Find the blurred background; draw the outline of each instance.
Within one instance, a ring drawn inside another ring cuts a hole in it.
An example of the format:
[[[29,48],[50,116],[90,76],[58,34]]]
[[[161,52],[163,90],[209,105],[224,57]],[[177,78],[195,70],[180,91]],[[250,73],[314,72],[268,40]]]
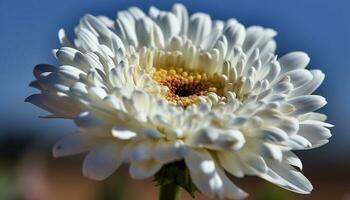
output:
[[[135,181],[130,179],[125,166],[105,182],[95,182],[81,176],[81,156],[53,160],[50,149],[57,139],[76,129],[71,122],[63,120],[51,120],[37,118],[46,113],[32,105],[24,102],[25,98],[37,91],[27,86],[33,78],[32,70],[35,65],[41,63],[56,64],[50,50],[59,47],[57,36],[58,28],[64,28],[70,37],[73,38],[73,30],[82,15],[89,13],[96,15],[105,15],[114,19],[117,11],[135,5],[147,11],[151,4],[166,10],[171,8],[173,1],[161,1],[101,0],[97,1],[81,0],[77,1],[71,0],[50,1],[46,0],[0,0],[0,112],[0,199],[9,200],[126,200],[148,200],[157,198],[157,188],[151,180]],[[329,117],[329,122],[336,126],[332,129],[333,135],[329,144],[318,149],[305,152],[296,152],[303,158],[304,166],[303,173],[310,179],[315,188],[311,195],[298,195],[278,188],[258,179],[250,177],[243,180],[234,180],[244,189],[250,193],[249,199],[288,200],[301,199],[330,200],[350,200],[350,125],[349,121],[350,117],[350,61],[350,1],[344,0],[331,1],[311,0],[293,0],[288,1],[272,0],[245,0],[237,1],[231,0],[209,1],[178,1],[186,5],[190,13],[201,11],[209,13],[213,19],[227,19],[232,16],[246,26],[257,25],[273,28],[278,31],[277,42],[277,54],[282,55],[291,51],[306,51],[312,59],[309,68],[320,68],[326,75],[326,80],[316,93],[326,97],[329,103],[323,110]],[[188,195],[184,194],[185,199],[191,199]],[[198,194],[198,199],[206,199]]]

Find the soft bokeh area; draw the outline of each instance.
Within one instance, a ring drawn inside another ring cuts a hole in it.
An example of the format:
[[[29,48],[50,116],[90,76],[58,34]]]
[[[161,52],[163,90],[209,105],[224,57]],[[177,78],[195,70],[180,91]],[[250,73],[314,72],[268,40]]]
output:
[[[56,1],[40,0],[0,0],[0,7],[0,114],[0,199],[9,200],[141,200],[157,199],[157,189],[153,180],[137,181],[131,179],[125,166],[104,182],[96,182],[82,177],[81,170],[82,156],[59,159],[52,159],[51,147],[59,137],[76,129],[70,121],[43,119],[39,118],[47,113],[23,101],[36,90],[27,86],[33,79],[32,70],[35,65],[41,63],[56,63],[51,53],[51,49],[59,47],[57,36],[59,28],[64,28],[70,37],[73,38],[73,30],[80,17],[87,13],[115,18],[117,11],[132,6],[141,7],[145,12],[152,5],[169,10],[175,1],[161,1],[101,0],[97,1],[81,0],[60,0]],[[214,19],[226,19],[233,17],[245,25],[260,25],[278,30],[277,43],[277,54],[281,55],[293,51],[305,51],[311,58],[310,68],[319,68],[327,75],[324,83],[316,93],[326,97],[329,104],[322,110],[329,116],[329,122],[336,126],[332,129],[333,136],[326,146],[305,152],[297,152],[303,159],[304,167],[303,172],[311,181],[315,188],[311,195],[298,195],[284,190],[253,177],[234,181],[250,194],[249,200],[293,200],[298,199],[331,200],[350,200],[350,76],[350,11],[350,1],[344,0],[331,1],[315,0],[293,0],[288,1],[272,0],[245,0],[237,1],[231,0],[201,1],[179,1],[186,5],[190,13],[201,11],[209,13]],[[184,199],[191,199],[189,195],[183,193]],[[206,199],[199,194],[197,199]]]

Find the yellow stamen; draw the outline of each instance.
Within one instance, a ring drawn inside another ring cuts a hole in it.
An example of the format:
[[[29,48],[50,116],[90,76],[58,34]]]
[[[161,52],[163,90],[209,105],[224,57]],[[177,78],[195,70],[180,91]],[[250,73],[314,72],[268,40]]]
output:
[[[153,75],[153,79],[162,85],[168,87],[168,92],[164,96],[166,100],[177,105],[181,106],[185,108],[190,105],[196,102],[199,96],[206,96],[209,92],[213,92],[223,97],[223,90],[220,84],[220,79],[218,75],[209,76],[205,73],[194,72],[186,71],[181,68],[175,69],[164,69],[160,68],[155,71]]]

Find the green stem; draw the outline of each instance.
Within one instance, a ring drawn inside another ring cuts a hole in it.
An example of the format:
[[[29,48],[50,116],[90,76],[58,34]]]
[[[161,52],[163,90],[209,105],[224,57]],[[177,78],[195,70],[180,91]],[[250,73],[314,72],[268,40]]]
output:
[[[181,198],[181,194],[180,187],[177,185],[173,183],[169,183],[171,184],[167,184],[163,185],[160,187],[159,200],[180,200]]]

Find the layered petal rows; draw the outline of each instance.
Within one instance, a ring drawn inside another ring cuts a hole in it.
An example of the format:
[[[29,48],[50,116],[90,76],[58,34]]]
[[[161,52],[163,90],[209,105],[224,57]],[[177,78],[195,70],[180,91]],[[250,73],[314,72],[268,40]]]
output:
[[[329,129],[332,125],[325,122],[327,116],[315,112],[326,104],[326,100],[320,96],[311,94],[322,84],[325,75],[319,70],[308,70],[309,57],[304,52],[293,52],[279,58],[274,53],[276,46],[274,30],[256,26],[246,28],[235,19],[224,21],[211,19],[209,15],[202,13],[189,14],[183,5],[175,4],[171,11],[163,11],[151,6],[148,15],[135,6],[127,10],[118,12],[116,21],[105,17],[87,15],[81,18],[79,25],[75,29],[76,37],[72,43],[66,36],[64,30],[59,30],[59,37],[62,47],[53,51],[60,64],[58,67],[44,64],[35,66],[34,72],[35,80],[30,85],[42,91],[27,98],[28,101],[50,112],[49,118],[65,118],[73,120],[79,128],[77,132],[66,136],[54,146],[53,153],[56,157],[87,153],[83,166],[83,175],[100,181],[111,175],[122,163],[130,164],[130,175],[137,180],[154,176],[166,164],[183,160],[189,170],[192,181],[200,192],[211,198],[220,198],[241,199],[248,196],[228,178],[227,173],[239,178],[248,175],[258,176],[279,186],[298,193],[306,194],[312,190],[312,185],[300,172],[303,164],[293,151],[311,149],[326,144],[331,136]],[[155,77],[157,73],[172,81],[175,76],[180,82],[166,84]]]

